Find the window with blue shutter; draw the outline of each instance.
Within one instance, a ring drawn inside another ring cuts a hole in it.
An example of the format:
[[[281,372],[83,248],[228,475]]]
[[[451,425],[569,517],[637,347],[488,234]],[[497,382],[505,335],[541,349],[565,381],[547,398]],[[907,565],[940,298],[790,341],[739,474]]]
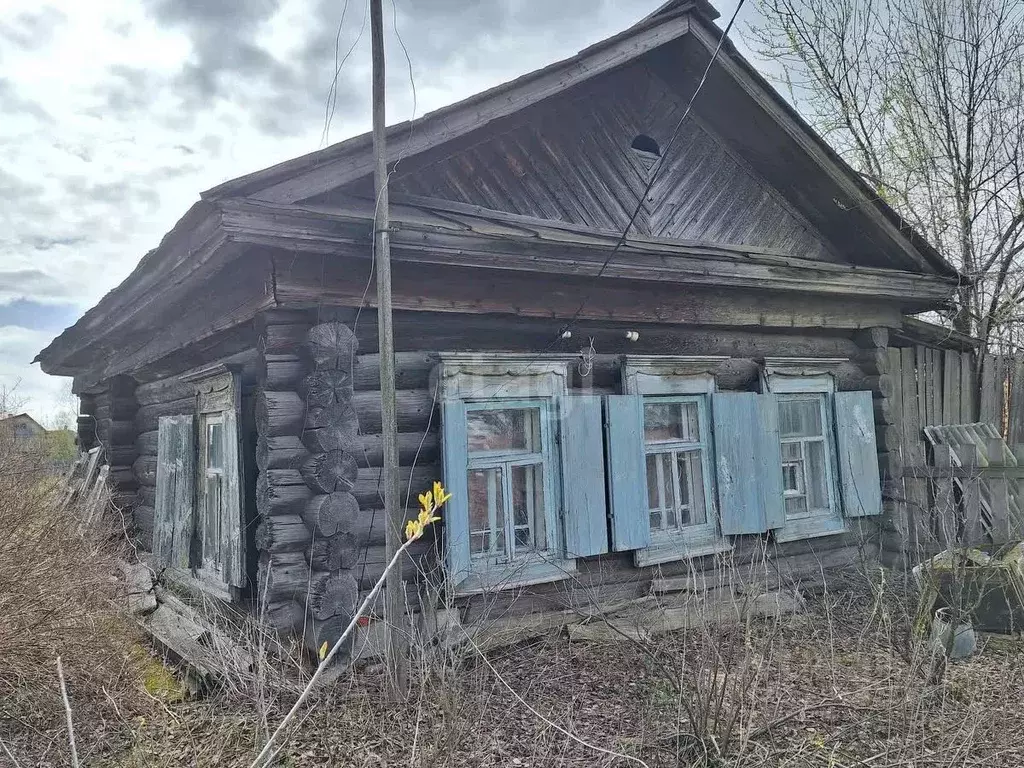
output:
[[[830,375],[805,376],[777,374],[768,377],[768,385],[775,396],[780,456],[781,495],[783,507],[782,524],[773,526],[778,542],[841,533],[845,530],[838,494],[836,435],[834,427],[834,381]]]
[[[634,562],[641,566],[726,551],[731,545],[720,533],[714,474],[713,437],[710,420],[710,399],[716,385],[710,370],[725,358],[697,357],[626,356],[623,365],[623,386],[629,396],[639,397],[640,450],[644,466],[640,469],[642,519],[635,520],[635,525],[644,530],[646,544],[635,547]]]
[[[600,441],[600,421],[595,428],[592,405],[570,410],[566,424],[560,424],[559,411],[564,405],[566,364],[539,364],[528,371],[526,362],[519,378],[497,357],[486,360],[458,358],[458,362],[442,363],[438,377],[442,400],[442,437],[445,482],[452,496],[442,514],[445,529],[447,577],[459,595],[563,579],[575,573],[575,555],[600,552],[601,541],[591,518],[574,519],[570,528],[562,512],[603,515],[603,508],[588,507],[589,496],[578,496],[579,510],[563,500],[581,478],[564,479],[559,439],[567,440],[575,461],[593,464],[593,447],[584,442],[595,433]],[[569,542],[583,552],[566,551]]]

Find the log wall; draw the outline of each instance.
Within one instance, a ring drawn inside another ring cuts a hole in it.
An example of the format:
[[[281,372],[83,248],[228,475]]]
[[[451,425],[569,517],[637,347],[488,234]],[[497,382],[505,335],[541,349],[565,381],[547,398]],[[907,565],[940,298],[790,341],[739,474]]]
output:
[[[99,444],[103,449],[102,461],[109,465],[109,477],[113,487],[113,501],[122,509],[130,514],[137,501],[138,484],[132,469],[137,454],[134,442],[134,431],[133,422],[138,406],[135,396],[135,380],[127,376],[117,376],[80,393],[80,414],[77,427],[79,444],[85,451]]]
[[[371,408],[356,396],[353,383],[357,338],[343,322],[316,322],[316,317],[303,312],[269,311],[260,316],[261,373],[256,396],[257,466],[256,503],[260,521],[255,534],[258,552],[258,594],[269,623],[283,633],[306,631],[305,642],[311,649],[336,639],[351,617],[367,578],[374,577],[366,559],[373,526],[375,485],[363,458],[360,422],[372,425]]]

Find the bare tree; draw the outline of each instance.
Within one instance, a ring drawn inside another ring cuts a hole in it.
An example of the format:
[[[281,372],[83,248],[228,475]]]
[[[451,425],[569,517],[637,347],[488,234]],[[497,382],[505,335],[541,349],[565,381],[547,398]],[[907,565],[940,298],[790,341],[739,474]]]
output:
[[[1024,273],[1019,262],[1024,246],[1024,4],[1021,0],[759,0],[761,20],[747,30],[760,54],[782,70],[776,75],[800,110],[845,159],[873,185],[878,194],[929,239],[964,275],[949,320],[957,330],[977,335],[989,344],[1012,340],[1012,324],[1023,317]]]

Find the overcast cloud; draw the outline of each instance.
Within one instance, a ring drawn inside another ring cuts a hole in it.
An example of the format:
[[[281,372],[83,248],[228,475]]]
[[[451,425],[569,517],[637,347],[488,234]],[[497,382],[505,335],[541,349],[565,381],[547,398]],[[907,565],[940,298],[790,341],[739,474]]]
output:
[[[221,182],[322,146],[335,63],[353,49],[338,75],[328,138],[332,143],[369,128],[369,47],[365,0],[70,0],[41,4],[36,0],[0,0],[0,388],[14,388],[32,413],[44,419],[55,410],[63,380],[47,377],[28,363],[49,340],[122,280],[198,197],[199,192]],[[389,122],[410,118],[414,109],[408,62],[394,31],[396,22],[412,64],[418,115],[560,59],[629,26],[660,5],[662,0],[452,0],[385,0],[389,75]],[[736,0],[718,0],[719,11],[731,14]]]

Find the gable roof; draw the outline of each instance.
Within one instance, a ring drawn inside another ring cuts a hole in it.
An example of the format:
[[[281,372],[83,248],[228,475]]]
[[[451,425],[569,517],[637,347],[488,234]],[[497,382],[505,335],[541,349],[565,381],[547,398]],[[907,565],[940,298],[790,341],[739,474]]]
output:
[[[726,38],[705,87],[694,103],[694,116],[707,109],[707,122],[715,122],[715,103],[731,93],[727,118],[716,116],[729,129],[740,152],[748,150],[769,182],[789,183],[794,204],[819,228],[847,244],[855,237],[873,252],[885,251],[890,266],[957,278],[957,270],[905,221],[831,148],[731,44]],[[548,99],[644,57],[662,56],[661,68],[690,97],[699,74],[725,34],[712,21],[720,16],[706,0],[672,0],[629,28],[570,57],[410,121],[388,126],[388,163],[411,164],[418,155],[442,153],[471,133],[474,138]],[[309,201],[373,176],[372,135],[367,132],[339,143],[229,181],[201,193],[206,201],[242,196],[273,203]],[[802,195],[795,182],[813,179],[815,191]],[[762,136],[767,124],[774,133],[766,139]],[[749,113],[739,118],[737,108]]]

